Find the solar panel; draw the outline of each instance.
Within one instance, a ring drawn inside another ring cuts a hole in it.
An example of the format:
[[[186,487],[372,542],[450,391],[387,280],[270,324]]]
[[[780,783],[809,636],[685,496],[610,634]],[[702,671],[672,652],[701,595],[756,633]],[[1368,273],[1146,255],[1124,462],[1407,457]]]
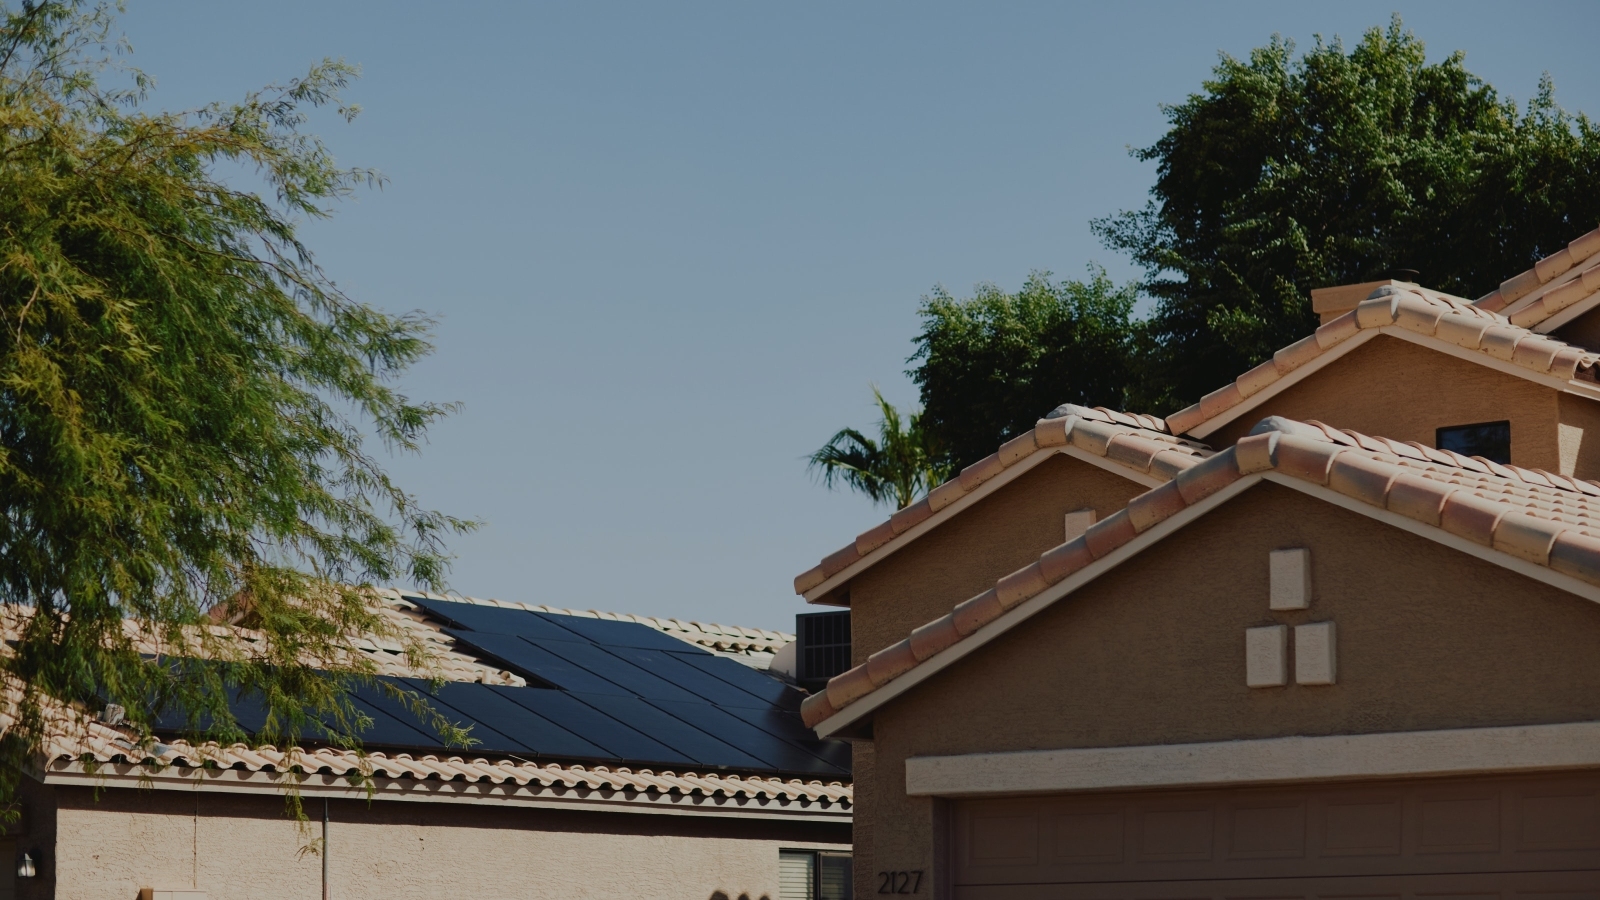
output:
[[[710,655],[708,651],[699,649],[688,643],[665,634],[652,627],[635,622],[590,618],[581,616],[540,613],[534,613],[570,631],[575,632],[600,645],[659,649]]]
[[[630,691],[590,670],[525,639],[511,635],[492,634],[446,629],[445,633],[499,663],[552,686],[567,690],[628,695]],[[549,647],[578,647],[595,649],[592,644],[573,642],[548,642]]]
[[[624,689],[633,695],[646,698],[704,702],[704,698],[632,664],[600,647],[590,644],[550,642],[539,649],[558,655],[573,664]],[[573,686],[571,690],[585,690]]]
[[[426,739],[420,744],[413,742],[411,746],[445,747],[443,736],[433,725],[429,715],[418,716],[397,698],[391,697],[383,686],[357,686],[353,693],[356,699],[408,728],[421,733]],[[481,723],[477,723],[470,733],[479,743],[472,748],[487,752],[516,752],[526,750],[522,745]],[[434,707],[439,714],[457,726],[472,725],[472,721],[458,721],[459,717],[450,715],[451,710],[447,707]],[[382,681],[412,693],[418,693],[398,679],[379,679]],[[389,743],[364,736],[364,742]]]
[[[687,765],[697,765],[693,758],[670,747],[561,691],[498,685],[489,685],[491,691],[528,709],[572,733],[605,750],[611,756],[629,761]]]
[[[441,740],[431,733],[424,733],[421,729],[421,723],[414,727],[390,714],[376,704],[365,702],[359,697],[354,697],[351,704],[372,719],[372,725],[357,735],[364,745],[412,748],[436,748],[442,746]]]
[[[547,640],[583,641],[587,639],[574,631],[562,627],[559,622],[560,617],[545,616],[531,611],[458,602],[407,597],[424,609],[457,627],[488,634],[507,634]]]
[[[688,654],[674,652],[675,656],[681,661],[782,708],[798,710],[804,695],[796,689],[772,677],[733,660],[709,654]]]
[[[450,708],[471,721],[492,723],[495,729],[518,743],[524,752],[539,756],[616,761],[620,757],[558,725],[493,690],[490,686],[472,682],[448,682],[432,693],[427,683],[417,679],[404,679],[407,685],[421,693],[429,693],[433,703]],[[487,750],[487,745],[480,745],[473,748]],[[547,690],[534,687],[522,690]]]
[[[759,758],[769,766],[781,771],[814,774],[838,774],[838,770],[815,756],[725,711],[711,705],[657,700],[651,704],[740,749]]]
[[[819,740],[813,731],[804,725],[798,714],[768,706],[764,709],[756,709],[725,707],[725,711],[770,734],[822,759],[845,773],[851,772],[850,744],[846,741],[832,740]]]
[[[644,669],[719,706],[771,709],[771,703],[680,659],[679,654],[660,650],[623,647],[607,647],[607,651]]]
[[[764,761],[636,697],[620,697],[609,695],[584,694],[575,696],[587,704],[622,722],[626,722],[693,759],[699,765],[715,767],[746,768],[769,768]],[[703,704],[685,704],[709,707]]]

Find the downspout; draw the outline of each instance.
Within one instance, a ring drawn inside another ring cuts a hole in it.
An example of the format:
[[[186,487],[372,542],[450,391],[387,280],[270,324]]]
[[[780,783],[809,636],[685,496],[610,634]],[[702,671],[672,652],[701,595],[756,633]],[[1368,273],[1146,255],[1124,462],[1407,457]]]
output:
[[[331,896],[329,877],[329,801],[325,796],[322,826],[322,900],[330,900]]]

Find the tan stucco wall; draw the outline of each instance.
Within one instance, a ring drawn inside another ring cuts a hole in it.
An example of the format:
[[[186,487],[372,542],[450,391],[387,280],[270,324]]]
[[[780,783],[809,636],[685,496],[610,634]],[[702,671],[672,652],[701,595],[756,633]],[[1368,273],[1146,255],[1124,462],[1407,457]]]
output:
[[[1600,306],[1579,316],[1553,332],[1551,336],[1559,340],[1593,351],[1600,351]]]
[[[1390,336],[1381,335],[1255,407],[1204,439],[1216,448],[1229,447],[1265,417],[1275,415],[1301,420],[1313,419],[1368,434],[1434,446],[1438,427],[1504,420],[1511,421],[1513,464],[1559,472],[1561,463],[1557,431],[1559,391]],[[1596,468],[1578,477],[1600,477],[1600,466]]]
[[[331,896],[337,900],[400,898],[675,898],[689,900],[777,898],[778,849],[817,843],[848,844],[848,827],[686,817],[493,808],[449,804],[333,801],[330,840]],[[285,817],[282,797],[121,789],[103,791],[98,800],[85,788],[58,788],[57,897],[79,900],[134,900],[140,887],[200,887],[214,900],[321,896],[321,859],[298,851],[320,833],[319,820],[306,835]],[[307,801],[308,813],[320,819],[321,801]]]
[[[997,579],[1030,563],[1046,550],[1064,541],[1066,512],[1087,508],[1095,508],[1098,520],[1113,514],[1146,487],[1086,462],[1059,455],[1044,462],[851,580],[852,659],[858,665],[874,652],[907,636],[911,630],[949,611],[952,606],[992,586]]]
[[[887,869],[935,869],[933,800],[904,796],[904,760],[909,756],[1446,728],[1600,719],[1600,607],[1489,563],[1271,483],[1260,484],[876,712],[873,725],[875,762],[856,774],[856,829],[872,833],[870,849],[856,846],[857,891],[870,889],[874,872]],[[1338,683],[1330,687],[1245,688],[1244,628],[1325,621],[1338,624]],[[1268,608],[1268,552],[1283,547],[1311,548],[1314,601],[1306,611],[1273,613]]]

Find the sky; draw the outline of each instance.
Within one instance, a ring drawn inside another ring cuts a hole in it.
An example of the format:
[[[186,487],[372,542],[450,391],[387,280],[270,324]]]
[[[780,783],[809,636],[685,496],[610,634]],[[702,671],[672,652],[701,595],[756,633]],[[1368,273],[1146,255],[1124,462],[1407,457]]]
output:
[[[351,125],[327,114],[311,123],[343,165],[378,168],[389,180],[302,231],[323,267],[354,298],[393,312],[421,310],[437,318],[436,352],[404,377],[410,396],[463,403],[462,412],[436,426],[424,454],[391,459],[390,470],[428,506],[484,522],[480,532],[453,540],[452,590],[474,596],[791,630],[794,614],[813,610],[792,594],[792,578],[891,512],[815,483],[803,460],[842,426],[872,427],[871,384],[904,407],[917,401],[906,371],[921,298],[938,284],[961,296],[981,281],[1014,290],[1035,269],[1075,278],[1099,264],[1120,282],[1139,273],[1093,237],[1090,220],[1144,204],[1155,168],[1128,155],[1163,134],[1162,105],[1197,91],[1221,52],[1243,56],[1278,33],[1308,48],[1317,34],[1351,43],[1398,11],[1437,59],[1461,49],[1469,69],[1523,103],[1547,72],[1565,109],[1600,114],[1599,5],[1592,3],[1300,3],[483,3],[130,0],[121,24],[134,48],[132,63],[157,79],[150,105],[183,110],[295,77],[326,56],[360,64],[364,75],[346,94],[364,110]]]

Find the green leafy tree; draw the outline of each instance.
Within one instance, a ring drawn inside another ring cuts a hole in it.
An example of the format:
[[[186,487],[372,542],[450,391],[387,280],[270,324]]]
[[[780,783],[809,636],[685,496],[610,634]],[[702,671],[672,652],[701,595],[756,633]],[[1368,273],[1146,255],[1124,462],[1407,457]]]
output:
[[[422,585],[440,585],[447,561],[441,539],[472,524],[423,508],[385,473],[369,444],[410,451],[449,407],[411,400],[394,388],[394,378],[431,349],[425,317],[389,315],[341,294],[298,237],[297,220],[325,218],[333,203],[376,176],[338,167],[321,142],[301,131],[309,108],[329,106],[352,118],[338,96],[354,71],[329,61],[287,84],[183,114],[144,110],[145,78],[133,70],[128,90],[108,89],[114,21],[110,11],[65,1],[0,7],[0,564],[0,602],[15,633],[0,661],[16,720],[0,748],[5,795],[40,741],[51,703],[121,704],[133,726],[148,730],[160,715],[201,739],[292,744],[304,737],[354,746],[364,723],[343,690],[376,670],[355,639],[376,633],[403,643],[413,664],[426,665],[425,650],[376,615],[362,586],[404,578]],[[230,713],[228,699],[243,691],[265,707],[266,726],[248,735]],[[209,623],[240,620],[254,631],[250,642]],[[265,197],[234,182],[265,186]]]
[[[1102,269],[1091,268],[1088,281],[1052,280],[1050,273],[1034,273],[1017,293],[1007,293],[990,284],[979,285],[970,299],[957,299],[941,288],[924,299],[921,309],[922,329],[916,339],[910,375],[919,387],[924,410],[920,419],[941,464],[956,470],[989,454],[1003,441],[1033,427],[1038,419],[1062,403],[1122,407],[1134,375],[1134,351],[1138,330],[1132,318],[1136,286],[1116,287]]]
[[[1156,301],[1136,392],[1151,412],[1169,411],[1224,383],[1315,328],[1308,292],[1315,287],[1380,279],[1396,268],[1416,269],[1427,286],[1470,297],[1478,296],[1600,222],[1600,134],[1591,120],[1559,109],[1548,78],[1523,111],[1467,70],[1460,52],[1430,65],[1421,42],[1395,18],[1387,30],[1371,29],[1349,53],[1337,39],[1296,57],[1293,43],[1277,37],[1242,60],[1224,55],[1200,93],[1165,109],[1171,127],[1158,142],[1133,154],[1158,166],[1147,207],[1095,222],[1106,245],[1126,252],[1148,271],[1145,289]]]
[[[882,396],[875,385],[873,395],[880,414],[878,439],[874,441],[852,427],[841,430],[826,444],[809,457],[809,466],[830,490],[840,484],[881,503],[893,503],[896,509],[907,507],[919,496],[946,479],[953,472],[938,461],[938,454],[931,452],[923,415],[915,412],[906,417]]]

